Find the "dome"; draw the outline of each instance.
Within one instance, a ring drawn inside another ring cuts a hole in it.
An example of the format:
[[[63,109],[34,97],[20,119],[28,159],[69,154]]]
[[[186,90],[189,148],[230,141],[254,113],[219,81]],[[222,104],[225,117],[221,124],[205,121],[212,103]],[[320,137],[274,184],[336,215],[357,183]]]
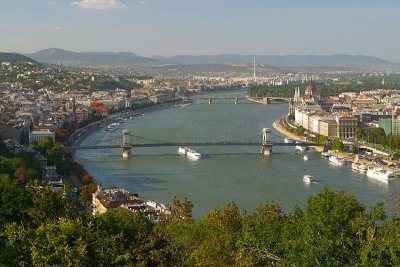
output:
[[[312,82],[311,80],[311,83],[306,87],[305,94],[310,96],[314,96],[316,93],[316,88]]]
[[[306,91],[313,92],[317,89],[316,88],[313,84],[309,84],[306,88]]]

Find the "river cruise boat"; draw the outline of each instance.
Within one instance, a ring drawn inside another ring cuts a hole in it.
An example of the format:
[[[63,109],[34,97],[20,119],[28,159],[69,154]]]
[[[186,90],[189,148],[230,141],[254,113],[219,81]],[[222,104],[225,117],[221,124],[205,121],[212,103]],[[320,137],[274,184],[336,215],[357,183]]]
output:
[[[178,150],[178,154],[185,155],[186,155],[188,148],[186,147],[179,147]]]
[[[112,123],[108,125],[106,129],[106,131],[112,131],[116,130],[119,125],[119,123]]]
[[[186,156],[190,159],[194,160],[198,160],[200,159],[202,155],[198,152],[194,150],[190,149],[189,148],[186,152]]]
[[[351,170],[362,172],[366,172],[368,169],[369,168],[365,165],[357,163],[352,163],[351,168],[353,169]]]
[[[306,175],[303,176],[303,182],[305,183],[309,183],[307,184],[311,183],[314,183],[314,177],[311,175],[306,174]]]
[[[331,155],[327,152],[321,152],[321,156],[329,158]]]
[[[367,176],[378,180],[380,181],[387,182],[390,180],[392,180],[395,178],[395,174],[389,171],[387,171],[381,168],[369,168],[367,172]]]
[[[310,159],[308,155],[304,155],[303,158],[304,161],[308,161]]]
[[[284,143],[294,143],[294,140],[288,138],[284,138]]]
[[[336,165],[342,165],[346,164],[346,163],[345,159],[337,157],[338,156],[330,156],[328,160],[330,160],[328,161]]]
[[[298,145],[296,145],[295,148],[295,152],[300,153],[302,153],[307,150],[307,147]]]

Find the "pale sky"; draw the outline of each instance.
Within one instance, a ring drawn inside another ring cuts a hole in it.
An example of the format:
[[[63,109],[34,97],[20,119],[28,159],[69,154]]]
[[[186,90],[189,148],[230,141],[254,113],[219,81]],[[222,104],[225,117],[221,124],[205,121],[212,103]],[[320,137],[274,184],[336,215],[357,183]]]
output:
[[[0,51],[29,53],[52,47],[79,52],[84,51],[128,51],[144,56],[160,55],[167,56],[182,54],[200,55],[207,54],[289,55],[298,54],[330,55],[335,54],[359,54],[379,57],[400,63],[400,0],[165,0],[0,0]]]

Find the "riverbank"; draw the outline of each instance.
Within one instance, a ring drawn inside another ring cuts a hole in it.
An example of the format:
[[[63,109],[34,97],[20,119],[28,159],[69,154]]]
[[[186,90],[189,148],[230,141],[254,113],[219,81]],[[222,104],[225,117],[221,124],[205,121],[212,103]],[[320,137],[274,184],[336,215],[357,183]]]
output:
[[[295,141],[306,142],[306,137],[295,134],[286,129],[284,125],[283,124],[283,120],[286,118],[279,118],[273,122],[273,126],[275,130],[276,130],[287,137]],[[318,152],[322,152],[324,148],[325,147],[317,146],[311,148]]]
[[[260,100],[248,97],[247,95],[246,98],[246,99],[253,102],[265,105],[267,104],[267,102],[263,100]]]
[[[119,121],[123,117],[129,117],[139,113],[148,113],[160,110],[172,108],[172,107],[180,102],[180,100],[161,104],[157,104],[147,107],[126,111],[115,113],[109,116],[98,121],[92,123],[82,128],[76,130],[71,136],[67,143],[70,147],[78,146],[87,138],[92,134],[97,131],[107,126],[108,124]],[[81,188],[82,184],[79,178],[75,173],[70,173],[70,179],[76,188]],[[95,177],[87,170],[86,170],[84,165],[75,160],[75,150],[72,153],[73,158],[76,162],[82,166],[84,174],[90,174],[93,178],[93,182],[97,183]]]

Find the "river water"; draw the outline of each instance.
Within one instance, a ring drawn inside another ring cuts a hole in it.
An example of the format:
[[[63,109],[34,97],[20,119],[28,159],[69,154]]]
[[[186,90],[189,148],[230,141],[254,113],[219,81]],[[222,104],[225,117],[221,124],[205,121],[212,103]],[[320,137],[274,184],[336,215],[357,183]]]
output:
[[[302,155],[293,154],[293,147],[273,147],[273,155],[268,157],[260,154],[260,147],[255,146],[213,147],[193,147],[205,157],[196,162],[177,154],[177,147],[133,148],[131,158],[123,159],[121,149],[78,150],[75,157],[105,188],[112,185],[127,188],[130,192],[137,193],[143,200],[153,200],[159,203],[169,203],[175,195],[180,198],[187,197],[194,205],[193,213],[197,216],[233,201],[242,209],[252,213],[261,202],[274,201],[280,203],[286,212],[292,211],[295,204],[304,207],[309,196],[320,192],[326,185],[336,190],[343,189],[349,194],[354,193],[366,207],[379,202],[385,202],[387,211],[391,211],[393,197],[400,192],[400,181],[394,181],[387,184],[369,178],[351,170],[350,164],[343,166],[333,166],[318,153],[309,152],[310,160],[304,161]],[[94,144],[119,136],[122,129],[129,129],[132,134],[155,139],[172,141],[235,140],[260,134],[263,127],[271,128],[273,134],[278,134],[272,127],[273,122],[287,113],[288,107],[287,103],[263,105],[241,100],[236,106],[231,99],[215,99],[210,106],[207,100],[198,99],[190,106],[155,111],[128,121],[120,125],[119,130],[111,132],[100,130],[87,138],[83,144],[87,145]],[[303,183],[302,178],[304,174],[313,175],[318,183],[308,185]],[[215,93],[214,96],[227,95],[226,93]]]

